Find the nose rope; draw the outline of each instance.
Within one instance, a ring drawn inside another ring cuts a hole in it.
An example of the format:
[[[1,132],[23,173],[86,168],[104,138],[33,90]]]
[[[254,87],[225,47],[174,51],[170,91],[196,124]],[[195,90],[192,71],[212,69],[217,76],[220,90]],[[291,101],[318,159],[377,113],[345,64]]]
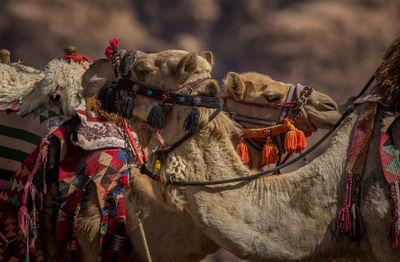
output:
[[[297,98],[296,100],[297,110],[299,110],[306,124],[310,129],[314,133],[317,129],[313,123],[312,123],[307,114],[304,108],[304,105],[306,105],[308,101],[308,100],[311,95],[313,91],[313,88],[306,86],[303,88],[303,92],[300,92],[300,88],[297,88],[296,93]]]

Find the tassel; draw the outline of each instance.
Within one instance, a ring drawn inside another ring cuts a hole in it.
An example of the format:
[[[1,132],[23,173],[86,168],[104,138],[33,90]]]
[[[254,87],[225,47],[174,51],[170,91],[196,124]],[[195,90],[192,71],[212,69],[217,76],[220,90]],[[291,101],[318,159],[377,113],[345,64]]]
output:
[[[284,149],[288,152],[296,152],[297,148],[298,141],[297,140],[297,134],[293,125],[291,125],[291,129],[286,133],[285,138],[284,145]]]
[[[191,133],[195,133],[199,132],[201,128],[200,127],[198,119],[199,119],[199,112],[197,107],[193,107],[191,112],[185,120],[183,126],[186,131],[190,130]]]
[[[239,144],[237,145],[236,150],[237,154],[241,157],[242,161],[247,165],[248,165],[250,161],[249,156],[248,148],[244,141],[244,137],[241,137],[241,140]]]
[[[263,154],[262,161],[263,165],[269,165],[278,161],[277,148],[275,144],[272,141],[271,137],[267,137],[266,143],[263,148]]]
[[[121,109],[120,109],[122,117],[126,118],[128,119],[132,117],[133,110],[135,106],[135,102],[133,97],[129,96],[128,96],[124,98],[121,104]]]
[[[162,103],[158,103],[152,107],[147,119],[147,121],[152,127],[157,128],[159,129],[163,127],[164,123],[164,104]]]
[[[306,143],[305,134],[300,130],[298,130],[297,128],[295,129],[297,136],[297,144],[296,153],[299,153],[306,148]]]
[[[97,96],[98,100],[102,101],[101,102],[101,108],[106,111],[110,113],[112,112],[116,112],[115,105],[116,95],[116,91],[114,87],[115,83],[116,82],[108,82],[101,88]]]

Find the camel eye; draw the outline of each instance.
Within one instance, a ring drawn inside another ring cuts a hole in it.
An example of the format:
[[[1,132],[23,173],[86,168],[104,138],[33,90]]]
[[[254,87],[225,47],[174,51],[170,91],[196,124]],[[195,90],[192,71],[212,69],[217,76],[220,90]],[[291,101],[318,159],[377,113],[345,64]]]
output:
[[[144,70],[137,70],[136,73],[138,76],[142,76],[143,77],[147,75],[149,72],[150,74],[150,71]]]
[[[149,70],[141,70],[137,69],[135,72],[137,77],[140,81],[144,81],[146,77],[150,72]]]
[[[271,96],[264,95],[264,96],[267,101],[267,102],[272,103],[277,103],[281,101],[281,97],[279,96],[273,96],[269,95]]]

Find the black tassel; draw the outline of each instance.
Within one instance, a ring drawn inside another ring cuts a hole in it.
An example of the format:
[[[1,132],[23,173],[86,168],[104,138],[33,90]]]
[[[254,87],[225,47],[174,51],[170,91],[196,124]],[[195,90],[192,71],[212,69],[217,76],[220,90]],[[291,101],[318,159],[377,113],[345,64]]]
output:
[[[162,128],[164,124],[164,110],[163,108],[164,104],[162,103],[158,103],[152,107],[147,119],[147,121],[152,127],[157,128]]]
[[[128,119],[132,117],[132,113],[134,109],[135,105],[134,97],[128,96],[124,98],[121,104],[120,112],[121,112],[122,117],[123,117]]]
[[[116,96],[115,82],[107,82],[99,91],[97,97],[100,100],[102,109],[108,112],[116,112],[115,104]]]
[[[200,131],[199,118],[199,112],[197,107],[193,107],[192,110],[192,111],[185,120],[183,126],[187,132],[189,129],[192,133],[196,133]]]

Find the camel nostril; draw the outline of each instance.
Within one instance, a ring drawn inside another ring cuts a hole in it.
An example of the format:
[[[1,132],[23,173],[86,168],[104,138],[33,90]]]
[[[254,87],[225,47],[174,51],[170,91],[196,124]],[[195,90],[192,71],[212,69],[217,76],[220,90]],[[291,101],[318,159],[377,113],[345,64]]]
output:
[[[338,109],[338,105],[337,107],[336,103],[332,102],[326,102],[324,103],[320,103],[320,106],[322,110],[331,111],[337,111]]]

